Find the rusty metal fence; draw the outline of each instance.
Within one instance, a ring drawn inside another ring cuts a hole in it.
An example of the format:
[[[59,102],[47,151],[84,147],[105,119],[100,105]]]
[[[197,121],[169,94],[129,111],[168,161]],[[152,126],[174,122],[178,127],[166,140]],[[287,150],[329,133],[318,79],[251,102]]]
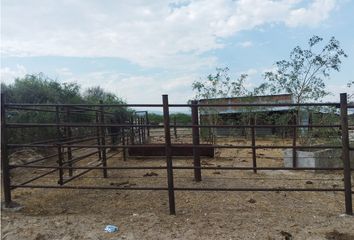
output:
[[[167,95],[162,95],[162,104],[46,104],[6,103],[3,94],[1,98],[1,164],[3,193],[5,206],[10,207],[12,203],[11,192],[19,188],[88,189],[141,190],[156,190],[168,192],[170,214],[175,214],[175,191],[238,191],[267,192],[282,191],[315,192],[344,192],[346,214],[353,214],[352,207],[352,192],[350,157],[350,151],[354,149],[350,145],[349,136],[348,109],[354,108],[354,105],[347,105],[347,95],[343,92],[338,103],[327,103],[273,104],[269,103],[263,104],[198,104],[197,100],[187,104],[169,104]],[[195,182],[202,181],[202,170],[253,171],[256,175],[258,171],[292,170],[297,171],[312,170],[343,171],[344,188],[268,188],[252,187],[237,188],[207,187],[203,188],[193,187],[174,187],[174,170],[193,170]],[[200,124],[199,112],[201,108],[234,107],[330,107],[339,109],[338,114],[340,121],[336,123],[326,124],[290,124],[276,125],[256,124],[253,120],[246,124],[230,125],[220,124]],[[251,144],[242,146],[212,144],[213,149],[234,148],[252,150],[252,167],[201,166],[200,149],[210,147],[201,143],[200,131],[204,128],[234,128],[249,129],[251,134]],[[95,186],[67,184],[91,171],[102,171],[102,178],[109,178],[108,170],[137,170],[158,169],[167,171],[167,185],[163,187],[147,187]],[[120,153],[125,161],[127,157],[127,149],[138,148],[165,148],[166,166],[110,166],[107,160]],[[342,167],[297,167],[296,162],[296,155],[298,149],[340,149],[343,163]],[[337,129],[341,141],[340,145],[297,145],[297,131],[301,128],[326,128]],[[147,112],[143,111],[133,117],[127,122],[116,123],[109,120],[112,113],[108,109],[119,108],[123,107],[158,108],[163,109],[163,125],[150,124]],[[292,149],[293,167],[257,167],[257,157],[256,152],[260,149]],[[255,132],[259,128],[288,128],[294,130],[292,145],[258,145]],[[15,143],[7,141],[12,129],[28,129],[30,128],[40,129],[47,128],[56,129],[56,138],[28,143]],[[9,121],[9,114],[12,110],[36,112],[50,112],[55,114],[55,121],[39,123],[27,122],[15,122]],[[51,150],[52,154],[20,164],[9,163],[9,152],[26,148],[31,148]],[[171,124],[170,117],[170,108],[191,108],[192,124],[181,125]],[[174,166],[172,149],[193,148],[193,166]],[[15,169],[47,169],[47,171],[21,183],[14,183],[11,179],[11,172]],[[192,144],[171,143],[171,129],[177,128],[188,128],[192,130]],[[159,128],[164,129],[164,143],[149,143],[148,139],[152,128]],[[57,184],[34,184],[33,182],[51,174],[57,174]],[[80,115],[91,114],[94,122],[70,122],[71,116],[76,114]],[[85,166],[78,166],[78,162],[91,156],[97,156],[96,162]],[[73,151],[85,150],[84,154],[73,158]],[[46,160],[50,158],[56,158],[57,162],[48,164]],[[112,148],[121,150],[113,153],[106,151]],[[78,129],[84,129],[81,133]],[[82,134],[83,131],[90,134]]]

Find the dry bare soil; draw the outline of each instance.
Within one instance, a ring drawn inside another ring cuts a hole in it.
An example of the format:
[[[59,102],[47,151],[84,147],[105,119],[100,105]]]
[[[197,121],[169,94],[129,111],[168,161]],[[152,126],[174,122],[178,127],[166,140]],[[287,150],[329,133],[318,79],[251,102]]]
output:
[[[167,191],[105,190],[34,189],[21,188],[13,191],[13,200],[22,205],[23,209],[17,212],[2,210],[1,227],[2,238],[7,240],[82,239],[102,240],[107,239],[346,239],[354,239],[354,217],[344,215],[344,194],[339,192],[205,192],[175,191],[177,215],[169,215],[168,198]],[[193,180],[193,170],[175,170],[175,187],[288,187],[315,188],[320,187],[343,188],[342,173],[323,173],[287,171],[259,171],[256,175],[252,171],[202,170],[203,181],[198,183]],[[108,171],[109,178],[103,180],[101,171],[95,170],[67,184],[74,185],[124,186],[127,190],[132,187],[167,187],[166,170],[126,170]],[[208,166],[251,166],[250,150],[223,149],[218,152],[216,157],[212,159],[202,158],[202,164]],[[165,166],[165,160],[161,158],[130,158],[124,163],[120,154],[109,160],[109,166]],[[276,150],[266,151],[257,152],[259,166],[282,166],[282,152]],[[30,171],[16,170],[13,174],[13,182],[20,183],[45,170],[28,170]],[[56,184],[58,174],[54,173],[32,184]],[[192,166],[192,158],[174,158],[174,166]],[[119,227],[119,231],[114,233],[104,233],[104,227],[110,223]],[[94,156],[82,163],[95,161]]]

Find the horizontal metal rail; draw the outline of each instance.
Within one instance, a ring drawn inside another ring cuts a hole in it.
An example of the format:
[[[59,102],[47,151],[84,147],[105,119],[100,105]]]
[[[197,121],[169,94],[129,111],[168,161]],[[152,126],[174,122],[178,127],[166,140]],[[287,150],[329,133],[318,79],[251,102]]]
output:
[[[97,136],[91,136],[93,137],[89,137],[82,139],[77,139],[69,141],[60,142],[57,144],[70,144],[84,142],[92,140],[97,139]],[[107,138],[113,136],[117,136],[120,134],[118,133],[114,133],[116,134],[111,134],[104,136]]]
[[[242,191],[261,192],[265,191],[276,192],[342,192],[345,190],[341,188],[280,188],[223,188],[191,188],[175,187],[174,190],[179,191],[237,191],[241,192]],[[90,189],[113,190],[158,190],[165,191],[169,189],[166,187],[132,187],[100,186],[69,186],[47,185],[12,185],[12,188],[45,188],[68,189]]]
[[[4,104],[5,107],[20,106],[31,106],[50,107],[58,107],[56,106],[63,107],[163,107],[163,105],[161,104],[45,104],[21,103],[8,103]]]
[[[29,108],[14,106],[5,106],[10,110],[12,109],[15,110],[32,111],[35,112],[50,112],[57,113],[57,111],[56,110],[48,109],[33,108]],[[64,111],[58,111],[58,113],[67,113]]]
[[[144,124],[104,124],[82,123],[8,123],[7,122],[6,127],[12,128],[25,127],[95,127],[93,128],[100,127],[120,127],[124,128],[135,127],[142,127],[159,128],[163,128],[163,126],[162,125]]]
[[[93,170],[94,169],[89,169],[82,171],[83,172],[77,174],[73,176],[68,179],[64,179],[62,182],[62,184],[65,184],[77,178],[78,178],[83,175]],[[98,166],[102,165],[102,162],[99,163],[94,166]]]
[[[89,134],[91,135],[80,136],[76,136],[64,138],[58,138],[45,140],[41,141],[37,141],[28,143],[22,143],[25,144],[29,145],[40,144],[50,143],[61,144],[67,144],[79,142],[83,139],[83,141],[94,140],[92,139],[97,139],[97,134]],[[116,134],[107,134],[106,136],[107,138],[113,136],[119,135],[119,133],[114,133]]]
[[[49,171],[33,178],[19,184],[20,185],[22,186],[32,182],[41,178],[48,175],[53,173],[57,171],[58,171],[58,169],[54,169],[54,170]]]
[[[54,153],[56,154],[52,154],[48,156],[43,157],[38,159],[32,160],[28,162],[23,163],[23,165],[28,165],[34,163],[36,163],[42,161],[58,156],[58,153]],[[74,152],[83,149],[81,148],[75,148],[70,150],[72,151],[70,152]],[[63,154],[66,154],[67,152],[68,151],[64,151]],[[97,153],[98,153],[98,151],[94,152]],[[73,160],[75,159],[70,159]],[[90,154],[91,156],[91,153]]]
[[[98,151],[93,151],[95,152],[91,152],[84,155],[78,156],[67,161],[63,161],[62,164],[72,164],[77,162],[81,160],[96,154],[100,152]]]
[[[116,190],[168,190],[168,188],[164,187],[125,187],[105,186],[69,186],[51,185],[12,185],[11,187],[12,189],[21,188],[46,188],[65,189],[89,189]]]
[[[45,173],[35,177],[31,179],[19,184],[19,185],[23,186],[24,185],[32,182],[46,176],[55,172],[59,170],[58,169],[54,169],[54,170],[49,171]],[[86,170],[74,176],[69,179],[65,179],[63,182],[63,184],[64,184],[81,176],[90,171],[95,170],[93,169],[86,169]],[[117,155],[117,153],[116,153],[109,156],[106,158],[108,159],[114,156],[115,155]],[[103,163],[98,163],[100,164],[95,165],[96,167],[101,165]],[[74,169],[71,167],[69,167],[69,169]],[[72,163],[72,161],[69,162]],[[95,153],[97,153],[96,151]]]
[[[301,106],[305,107],[312,106],[317,107],[321,106],[336,107],[338,108],[340,105],[340,103],[329,102],[327,103],[253,103],[236,103],[216,104],[211,103],[209,104],[201,104],[199,103],[195,105],[191,104],[169,104],[169,107],[189,107],[193,106],[202,107],[287,107],[285,106],[294,107],[301,107]]]
[[[295,168],[287,167],[255,167],[257,168],[251,167],[221,167],[223,166],[217,167],[202,167],[182,166],[174,166],[173,169],[194,169],[217,170],[255,170],[253,169],[262,170],[291,170],[295,171],[312,170],[343,170],[343,167],[332,168],[320,167],[299,167]],[[166,167],[141,166],[129,167],[101,167],[79,166],[72,167],[64,166],[55,166],[33,165],[28,165],[14,164],[9,167],[23,168],[48,169],[54,169],[52,168],[59,169],[98,169],[103,170],[101,169],[114,170],[136,170],[141,169],[139,170],[152,169],[166,169]],[[351,170],[354,170],[352,167]]]
[[[6,123],[6,127],[12,128],[25,127],[123,127],[121,128],[137,127],[163,128],[163,125],[145,124],[103,124],[81,123],[57,123],[59,124],[53,123]],[[202,128],[339,128],[342,126],[338,124],[320,125],[316,124],[296,125],[174,125],[170,125],[171,128],[175,127],[184,128],[195,128],[193,127]]]
[[[190,104],[168,104],[168,107],[189,107],[193,106],[202,107],[236,107],[240,106],[245,107],[264,107],[268,106],[271,107],[292,106],[296,107],[297,106],[318,106],[339,107],[341,103],[330,102],[325,103],[257,103],[253,104],[249,103],[238,103],[216,104],[196,104],[198,105]],[[54,107],[58,106],[63,107],[71,107],[69,106],[76,107],[74,106],[81,107],[163,107],[163,104],[46,104],[40,103],[42,104],[26,103],[7,103],[3,104],[7,107],[16,106],[39,106]]]
[[[44,143],[59,142],[63,142],[63,141],[75,139],[75,137],[63,137],[61,138],[55,138],[49,139],[38,141],[27,143],[30,144],[39,144]],[[83,137],[77,137],[78,139],[81,138],[85,138]]]
[[[118,151],[114,153],[109,156],[106,157],[107,160],[121,153],[122,153],[122,151]]]
[[[15,168],[13,167],[20,168],[36,168],[41,169],[39,168],[48,169],[54,169],[52,168],[59,169],[96,169],[103,170],[101,169],[113,170],[117,170],[121,169],[128,170],[137,170],[156,169],[166,169],[166,167],[149,166],[129,167],[123,167],[125,166],[119,167],[95,167],[83,166],[85,167],[79,166],[71,166],[73,167],[65,166],[61,166],[63,167],[58,166],[54,166],[38,165],[28,165],[14,164],[9,166],[12,168]]]
[[[58,153],[54,154],[37,159],[33,160],[32,160],[28,162],[23,163],[24,165],[28,165],[34,163],[35,163],[49,159],[53,157],[59,156],[58,155]],[[74,148],[76,149],[72,149],[71,152],[72,152],[82,149],[80,148]],[[64,152],[62,153],[64,154],[68,152],[66,151]]]
[[[340,149],[343,147],[339,145],[337,146],[330,145],[328,146],[323,145],[315,146],[302,146],[296,145],[298,146],[288,145],[289,146],[281,145],[260,145],[256,146],[240,145],[203,145],[181,144],[171,144],[172,148],[229,148],[250,149],[254,148],[259,149]],[[142,148],[140,147],[147,148],[160,148],[165,146],[162,144],[150,144],[128,145],[77,145],[55,144],[40,144],[36,145],[16,144],[8,144],[7,146],[12,148],[25,147],[38,147],[55,148],[59,146],[65,147],[86,148]]]
[[[281,192],[279,191],[286,192],[344,192],[344,189],[340,188],[280,188],[282,187],[276,188],[181,188],[177,187],[173,190],[180,191],[239,191],[239,192],[243,191],[262,192],[266,191],[273,192]]]
[[[63,111],[59,111],[48,109],[30,108],[21,107],[11,106],[6,107],[10,110],[12,109],[13,110],[30,111],[33,112],[42,112],[57,113],[64,114],[67,112]],[[83,112],[85,111],[75,110],[71,110],[70,112],[71,114],[82,115],[91,116],[95,116],[95,114],[89,113]],[[113,113],[107,112],[106,112],[103,114],[113,115]]]
[[[110,115],[114,115],[114,113],[105,111],[100,109],[96,109],[81,107],[75,106],[74,108],[85,111],[90,111],[102,113]]]

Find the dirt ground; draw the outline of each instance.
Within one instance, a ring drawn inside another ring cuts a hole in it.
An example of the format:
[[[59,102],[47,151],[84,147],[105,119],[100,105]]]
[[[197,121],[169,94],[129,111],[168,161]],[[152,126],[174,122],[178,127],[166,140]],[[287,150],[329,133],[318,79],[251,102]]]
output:
[[[90,240],[143,239],[342,239],[354,239],[354,217],[344,215],[344,194],[339,192],[204,192],[176,191],[176,216],[169,215],[167,191],[106,190],[33,189],[20,188],[13,191],[13,200],[24,207],[19,211],[2,210],[1,223],[2,239],[11,240],[43,240],[47,239],[54,240],[86,239]],[[256,175],[252,171],[202,170],[202,182],[197,183],[193,179],[193,170],[174,170],[174,179],[175,187],[282,187],[315,188],[320,187],[343,188],[342,173],[284,171],[259,171]],[[66,185],[74,185],[124,186],[127,190],[131,187],[167,187],[166,170],[124,170],[108,171],[109,178],[103,179],[101,170],[94,170]],[[202,165],[207,166],[251,166],[250,150],[223,149],[218,151],[215,158],[202,158]],[[109,166],[165,166],[165,158],[130,158],[124,163],[120,153],[109,160]],[[257,153],[259,166],[283,166],[281,150],[264,150]],[[31,170],[26,172],[15,170],[13,176],[13,182],[20,183],[45,170]],[[34,184],[56,184],[58,174],[54,173],[32,183]],[[174,158],[174,166],[192,166],[192,158]],[[119,231],[105,234],[104,229],[109,223],[119,227]],[[83,161],[91,162],[98,158],[94,156]]]

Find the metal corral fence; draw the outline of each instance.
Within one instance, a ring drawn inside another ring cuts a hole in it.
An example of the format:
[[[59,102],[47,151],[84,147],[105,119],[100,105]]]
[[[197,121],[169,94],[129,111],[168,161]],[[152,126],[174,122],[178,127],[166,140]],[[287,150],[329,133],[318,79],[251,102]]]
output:
[[[156,190],[168,192],[170,214],[175,214],[175,191],[232,191],[273,192],[277,191],[320,192],[344,192],[346,214],[353,214],[352,207],[352,192],[350,158],[350,150],[354,150],[350,146],[349,137],[348,110],[354,106],[347,104],[347,94],[343,93],[340,97],[340,103],[303,103],[297,104],[281,103],[273,104],[269,103],[263,104],[203,104],[193,101],[189,104],[169,104],[167,95],[162,95],[162,104],[44,104],[6,103],[3,94],[1,98],[1,164],[4,199],[6,207],[12,207],[11,191],[20,188],[89,189],[140,190]],[[194,170],[195,181],[202,181],[202,170],[235,170],[252,171],[256,174],[258,170],[270,171],[283,170],[312,170],[343,171],[344,181],[344,188],[265,188],[253,187],[236,188],[210,187],[205,188],[191,187],[174,187],[174,169]],[[328,124],[285,124],[281,125],[273,124],[256,124],[254,120],[246,124],[229,125],[223,124],[200,124],[199,110],[203,108],[234,107],[240,107],[309,107],[330,107],[339,109],[338,115],[340,122]],[[124,170],[150,169],[167,170],[167,187],[139,187],[105,186],[67,185],[68,183],[93,170],[101,170],[104,178],[109,178],[107,170]],[[229,148],[252,149],[252,166],[247,167],[201,166],[200,153],[202,148],[211,148],[216,149]],[[107,160],[120,152],[126,161],[127,149],[139,148],[152,149],[161,147],[165,149],[166,166],[108,166]],[[201,129],[214,129],[217,128],[230,128],[249,129],[251,134],[251,144],[242,146],[224,145],[217,144],[209,145],[201,144],[200,135]],[[339,149],[343,163],[342,167],[297,167],[296,156],[298,149]],[[297,145],[297,130],[303,128],[326,128],[337,129],[342,144],[316,145]],[[293,167],[258,167],[256,151],[260,149],[292,149]],[[149,108],[163,108],[163,125],[150,124],[147,112],[140,112],[127,121],[116,122],[109,120],[112,113],[109,109],[130,107]],[[291,145],[257,145],[255,132],[259,128],[290,128],[293,132],[292,136],[293,140]],[[24,143],[14,143],[8,141],[10,131],[18,129],[42,129],[51,127],[57,132],[54,139]],[[9,152],[25,148],[31,148],[53,150],[51,155],[18,164],[9,163]],[[12,110],[34,112],[52,112],[55,116],[54,121],[37,123],[27,122],[13,122],[9,116]],[[182,125],[170,124],[170,108],[191,108],[192,124]],[[11,171],[15,169],[47,169],[48,171],[21,183],[12,183]],[[187,149],[193,149],[193,166],[173,166],[173,149]],[[192,144],[186,144],[171,143],[171,129],[176,131],[176,127],[192,129]],[[149,143],[150,128],[164,129],[164,143]],[[31,183],[52,173],[58,173],[58,184],[46,185]],[[94,154],[99,159],[92,164],[79,167],[76,163]],[[92,115],[91,122],[71,122],[72,115]],[[84,149],[92,151],[73,158],[72,152]],[[49,164],[44,161],[53,157],[57,159],[56,164]],[[107,152],[111,148],[122,150],[113,153]]]

